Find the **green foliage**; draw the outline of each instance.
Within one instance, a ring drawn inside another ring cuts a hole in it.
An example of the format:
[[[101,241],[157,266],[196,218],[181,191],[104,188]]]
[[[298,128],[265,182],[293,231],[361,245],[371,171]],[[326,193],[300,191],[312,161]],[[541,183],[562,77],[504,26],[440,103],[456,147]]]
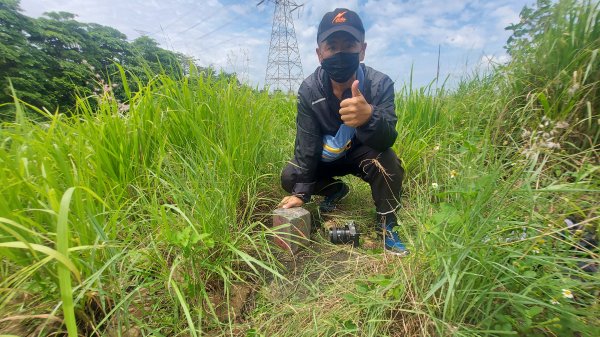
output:
[[[533,8],[525,7],[521,13],[521,21],[506,28],[514,32],[508,42],[507,49],[513,60],[505,69],[508,83],[517,95],[528,96],[524,103],[542,111],[548,118],[565,120],[576,125],[576,129],[592,139],[578,139],[577,144],[589,146],[600,138],[600,128],[597,122],[600,109],[600,29],[600,3],[596,1],[561,0],[556,3],[545,0],[539,0]]]
[[[14,20],[8,13],[18,15],[18,1],[2,1],[1,30],[13,46],[36,38],[40,47],[63,61],[42,66],[66,68],[75,79],[85,58],[93,68],[110,67],[112,63],[91,65],[92,57],[109,49],[131,67],[114,66],[122,93],[110,89],[77,99],[75,115],[47,112],[19,102],[5,106],[15,117],[0,126],[0,317],[62,317],[58,320],[25,321],[7,333],[43,335],[77,331],[80,335],[170,335],[325,336],[340,335],[381,336],[596,336],[600,328],[600,277],[585,266],[598,266],[599,248],[585,242],[598,239],[600,168],[598,164],[598,3],[567,1],[552,3],[540,0],[534,8],[525,8],[507,47],[513,60],[490,75],[464,79],[455,90],[402,87],[397,96],[399,142],[395,146],[406,167],[404,206],[398,213],[400,233],[413,253],[405,259],[337,246],[349,256],[344,275],[341,260],[322,255],[310,261],[322,270],[310,269],[292,285],[282,276],[268,244],[270,231],[260,222],[280,194],[272,188],[293,144],[294,100],[280,95],[270,96],[239,84],[231,77],[192,67],[183,73],[168,74],[178,58],[151,51],[158,46],[145,37],[127,46],[118,32],[107,27],[79,24],[69,13],[55,13],[34,23],[45,28],[24,38],[11,30],[30,19]],[[261,287],[247,317],[234,317],[233,300],[244,283]],[[364,209],[370,193],[364,183],[349,208],[353,217]],[[85,36],[93,33],[105,45],[83,59]],[[135,45],[141,59],[153,58],[154,65],[131,62],[128,46]],[[8,69],[17,54],[7,53],[2,64]],[[44,120],[29,119],[24,108],[36,111]],[[577,229],[566,229],[566,218],[579,222]],[[0,320],[0,330],[11,328],[10,320]],[[278,287],[289,288],[288,296],[279,296]],[[371,215],[360,226],[372,225]]]
[[[351,273],[336,278],[327,271],[344,262],[338,260],[322,269],[308,268],[294,292],[309,292],[306,298],[279,299],[278,294],[263,293],[265,302],[255,310],[251,326],[263,335],[312,336],[348,335],[369,336],[596,336],[600,330],[599,296],[600,278],[597,272],[586,270],[585,265],[598,267],[599,249],[583,240],[598,240],[600,177],[598,146],[598,117],[597,90],[600,83],[597,54],[598,44],[598,2],[540,1],[534,9],[523,9],[521,23],[511,26],[515,33],[507,45],[513,61],[488,76],[464,79],[454,91],[403,86],[397,98],[399,140],[395,148],[402,158],[406,171],[404,206],[399,212],[400,236],[406,240],[412,255],[401,260],[379,255],[369,258],[360,253],[351,254],[346,264],[354,267]],[[345,206],[352,218],[370,196],[366,186],[353,203]],[[582,222],[580,230],[566,229],[566,218]],[[373,225],[371,216],[359,227],[364,231]],[[326,281],[312,281],[312,274]]]
[[[263,226],[253,214],[259,192],[271,183],[270,174],[286,149],[281,148],[278,135],[291,126],[271,123],[274,111],[291,116],[294,101],[282,96],[271,97],[239,85],[225,76],[212,76],[192,67],[190,76],[176,80],[165,74],[157,75],[149,85],[138,84],[140,91],[131,93],[129,109],[125,115],[112,93],[79,99],[76,118],[62,114],[46,115],[47,121],[32,121],[18,112],[19,123],[4,123],[0,131],[0,234],[0,311],[3,315],[18,310],[24,294],[35,294],[35,300],[26,300],[28,314],[62,311],[71,336],[76,328],[85,335],[98,331],[114,331],[117,325],[132,324],[121,314],[130,310],[146,310],[129,300],[141,289],[161,302],[152,315],[163,312],[164,321],[155,321],[150,325],[168,336],[180,331],[179,322],[187,322],[190,335],[210,324],[218,324],[210,296],[228,292],[234,283],[257,282],[266,274],[278,275]],[[13,106],[22,111],[18,100]],[[98,318],[96,310],[104,312]],[[50,325],[44,331],[56,329]],[[90,307],[89,298],[96,303]]]
[[[113,28],[91,23],[76,22],[74,14],[63,12],[45,13],[45,17],[31,18],[20,13],[19,1],[7,0],[0,0],[0,75],[0,104],[12,101],[8,87],[7,79],[11,79],[20,99],[30,104],[54,112],[57,108],[66,113],[74,108],[76,95],[84,96],[105,91],[104,84],[116,84],[120,83],[116,63],[126,66],[130,74],[145,83],[149,81],[150,77],[163,71],[172,76],[178,76],[182,70],[189,67],[190,61],[184,55],[162,49],[151,38],[142,36],[129,43],[124,34]],[[0,120],[12,120],[13,116],[7,111],[0,111]],[[118,99],[125,99],[121,86],[117,85],[114,90]]]

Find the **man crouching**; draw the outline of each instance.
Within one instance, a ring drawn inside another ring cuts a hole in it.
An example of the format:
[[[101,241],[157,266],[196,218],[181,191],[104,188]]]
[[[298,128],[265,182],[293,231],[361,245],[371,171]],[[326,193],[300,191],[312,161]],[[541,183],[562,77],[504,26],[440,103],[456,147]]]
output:
[[[293,159],[283,170],[281,179],[283,188],[291,195],[284,198],[279,206],[284,208],[299,207],[310,200],[312,194],[325,196],[319,207],[321,212],[332,212],[337,203],[349,193],[349,186],[334,178],[352,174],[369,183],[378,216],[377,226],[385,236],[384,251],[399,255],[409,254],[394,228],[397,224],[395,213],[399,205],[404,172],[399,159],[391,148],[397,137],[393,82],[388,76],[361,63],[364,59],[366,50],[365,31],[361,20],[355,12],[341,7],[325,14],[318,28],[316,53],[321,64],[314,73],[304,80],[298,91],[295,150]]]

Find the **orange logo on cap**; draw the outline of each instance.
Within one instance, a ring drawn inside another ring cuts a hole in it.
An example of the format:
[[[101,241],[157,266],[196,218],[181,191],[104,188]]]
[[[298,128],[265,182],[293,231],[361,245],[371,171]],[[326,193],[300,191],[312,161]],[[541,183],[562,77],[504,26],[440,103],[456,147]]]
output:
[[[337,14],[332,21],[332,23],[342,23],[347,21],[347,20],[344,16],[347,12],[348,11],[344,11]]]

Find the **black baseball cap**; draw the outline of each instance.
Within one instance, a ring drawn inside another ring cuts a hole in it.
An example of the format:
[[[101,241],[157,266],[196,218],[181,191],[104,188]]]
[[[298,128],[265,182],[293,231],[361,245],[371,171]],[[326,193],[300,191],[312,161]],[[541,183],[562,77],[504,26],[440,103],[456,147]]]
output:
[[[317,36],[317,43],[321,43],[328,37],[335,32],[342,31],[349,33],[360,42],[364,42],[365,30],[362,21],[356,12],[343,8],[336,8],[334,11],[325,13],[319,25]]]

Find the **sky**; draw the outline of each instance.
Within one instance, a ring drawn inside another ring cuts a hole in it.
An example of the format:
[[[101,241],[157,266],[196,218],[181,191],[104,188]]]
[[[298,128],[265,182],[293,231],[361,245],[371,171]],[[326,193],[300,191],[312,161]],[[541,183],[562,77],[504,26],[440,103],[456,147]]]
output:
[[[440,52],[439,63],[440,79],[448,78],[450,85],[476,71],[485,71],[492,63],[503,63],[509,59],[503,47],[511,33],[503,28],[518,21],[521,9],[526,5],[531,6],[536,0],[348,0],[295,0],[297,4],[304,4],[293,16],[304,77],[311,74],[319,64],[315,51],[318,24],[325,13],[339,7],[355,10],[363,21],[366,31],[367,50],[364,63],[387,74],[397,83],[405,83],[411,80],[415,86],[425,85],[435,79],[438,68],[438,47]],[[76,14],[79,22],[91,22],[113,27],[126,34],[130,41],[143,34],[154,38],[163,48],[184,53],[195,58],[197,64],[236,73],[241,80],[251,85],[260,87],[264,86],[275,3],[269,0],[257,7],[258,0],[210,0],[204,1],[178,0],[21,0],[21,8],[27,16],[38,17],[49,11],[64,11]]]

